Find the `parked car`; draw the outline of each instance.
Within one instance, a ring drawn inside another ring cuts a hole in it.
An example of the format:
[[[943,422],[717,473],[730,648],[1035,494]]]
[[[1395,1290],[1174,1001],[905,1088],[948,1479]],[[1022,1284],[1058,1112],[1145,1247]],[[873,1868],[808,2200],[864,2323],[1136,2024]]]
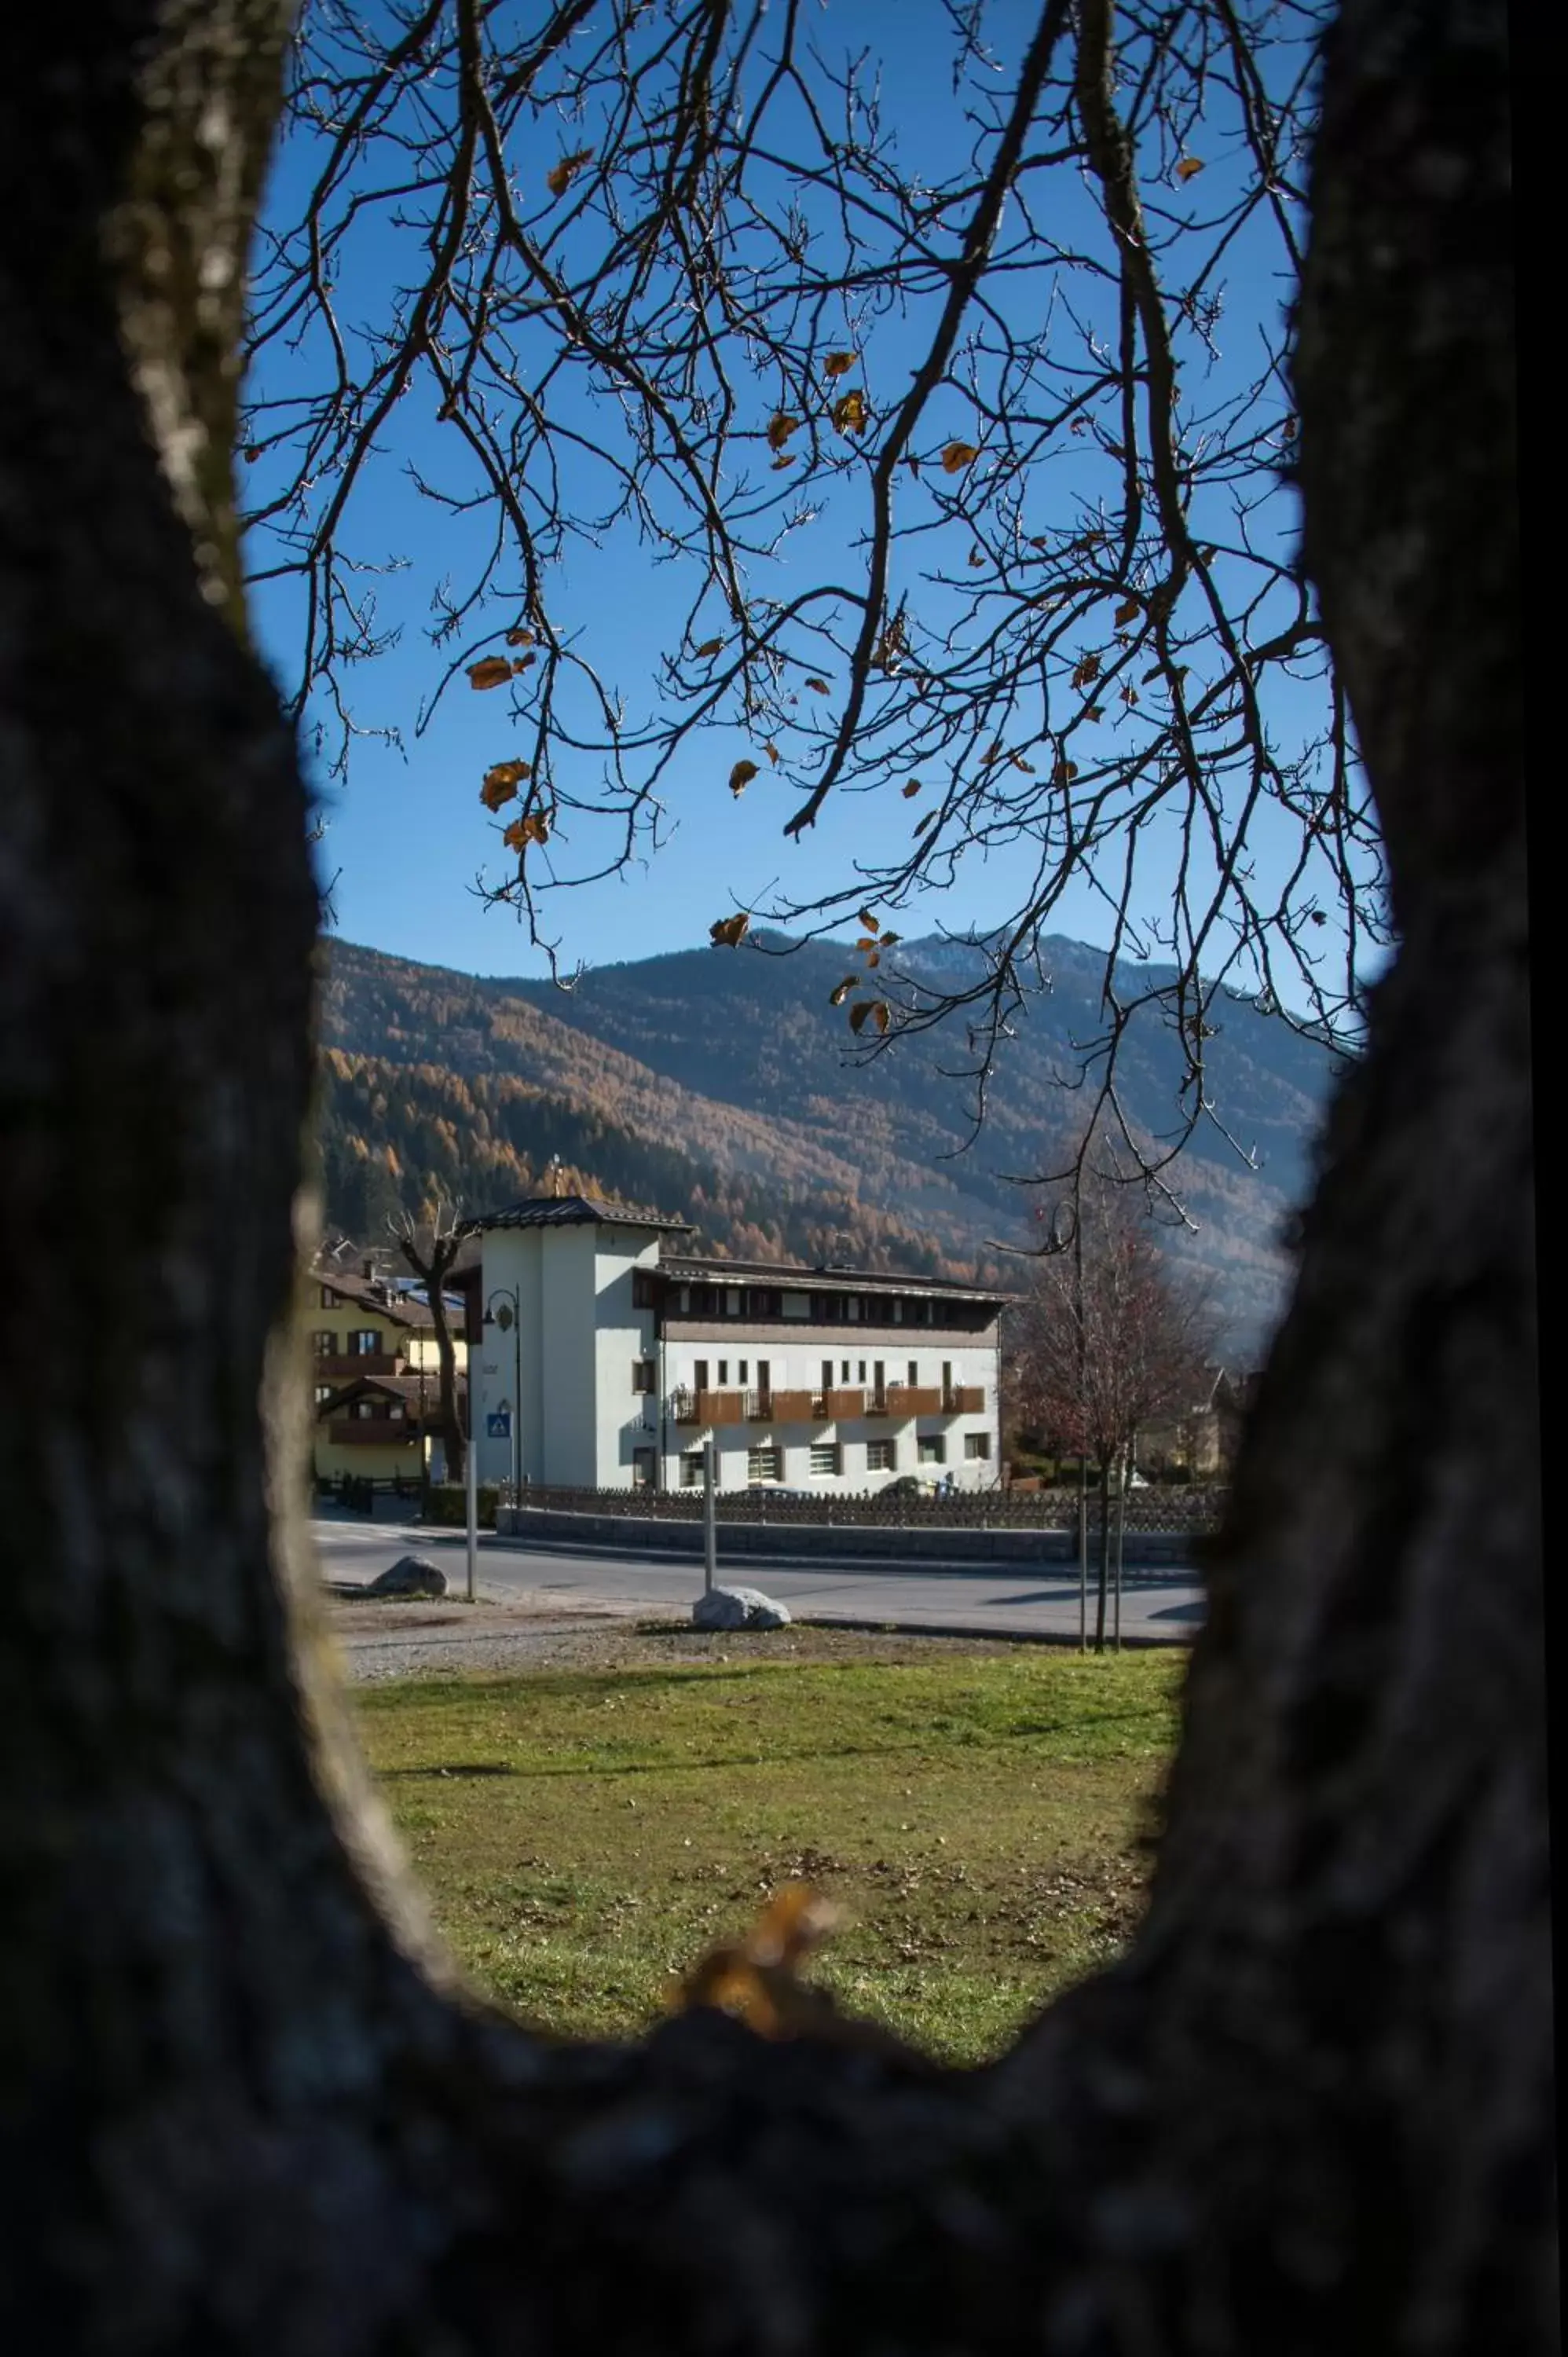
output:
[[[895,1477],[876,1492],[878,1497],[895,1499],[913,1499],[935,1495],[938,1484],[934,1477],[912,1474]]]

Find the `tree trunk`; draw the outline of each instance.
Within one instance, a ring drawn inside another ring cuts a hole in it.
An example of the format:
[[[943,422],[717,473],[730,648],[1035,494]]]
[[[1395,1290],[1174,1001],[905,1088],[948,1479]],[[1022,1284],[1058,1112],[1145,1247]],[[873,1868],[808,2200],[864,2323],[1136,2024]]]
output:
[[[633,2049],[555,2048],[454,1994],[376,1813],[314,1635],[301,1529],[308,1414],[294,1296],[315,920],[300,781],[266,683],[242,644],[224,470],[239,259],[274,108],[282,13],[268,0],[111,0],[86,38],[69,11],[29,9],[12,24],[11,202],[0,210],[0,694],[8,780],[0,810],[1,1204],[16,1254],[4,1437],[9,1566],[0,1661],[0,2173],[6,2189],[0,2326],[10,2344],[139,2357],[481,2352],[1147,2352],[1147,2357],[1546,2352],[1555,2345],[1551,2035],[1522,809],[1517,734],[1504,14],[1496,0],[1353,0],[1329,53],[1297,371],[1306,546],[1383,813],[1404,946],[1373,1007],[1370,1052],[1335,1112],[1291,1310],[1260,1391],[1194,1668],[1150,1916],[1128,1962],[1063,2001],[993,2071],[948,2074],[853,2032],[769,2045],[717,2016],[687,2016]]]

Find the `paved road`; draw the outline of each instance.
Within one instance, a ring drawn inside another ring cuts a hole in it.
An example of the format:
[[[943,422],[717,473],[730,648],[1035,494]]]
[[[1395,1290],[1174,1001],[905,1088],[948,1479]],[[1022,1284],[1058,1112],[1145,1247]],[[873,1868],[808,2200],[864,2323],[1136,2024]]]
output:
[[[868,1567],[864,1560],[837,1566],[804,1561],[740,1559],[726,1570],[720,1538],[719,1578],[763,1587],[800,1617],[822,1620],[1042,1637],[1078,1637],[1079,1604],[1077,1571],[1052,1564],[1036,1572],[973,1564],[901,1569]],[[553,1542],[532,1546],[483,1535],[478,1549],[478,1594],[487,1603],[532,1600],[558,1609],[577,1603],[633,1602],[675,1617],[702,1591],[701,1561]],[[442,1564],[453,1591],[461,1595],[466,1571],[463,1534],[418,1526],[321,1518],[313,1524],[324,1574],[331,1581],[365,1584],[404,1552],[418,1551]],[[1123,1641],[1178,1643],[1189,1641],[1203,1613],[1201,1587],[1190,1569],[1126,1571],[1121,1616]]]

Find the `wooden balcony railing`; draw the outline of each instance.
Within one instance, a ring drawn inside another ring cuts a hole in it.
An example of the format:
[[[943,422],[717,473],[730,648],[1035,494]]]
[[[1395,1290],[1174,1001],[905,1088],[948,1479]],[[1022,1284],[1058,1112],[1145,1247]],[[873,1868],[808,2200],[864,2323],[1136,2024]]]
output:
[[[394,1445],[417,1446],[421,1437],[419,1426],[410,1418],[327,1418],[317,1425],[318,1435],[330,1444],[355,1447]]]
[[[897,1419],[924,1415],[936,1415],[943,1412],[943,1395],[940,1387],[888,1384],[884,1394],[874,1394],[865,1412],[869,1415]]]
[[[862,1417],[865,1414],[866,1394],[864,1388],[831,1388],[825,1394],[824,1406],[826,1415],[832,1419],[850,1419]]]
[[[678,1387],[670,1395],[670,1414],[675,1423],[707,1427],[737,1425],[746,1420],[746,1394],[739,1391],[694,1391],[688,1387]]]
[[[332,1353],[313,1357],[314,1381],[343,1383],[361,1377],[391,1375],[406,1371],[406,1361],[399,1355],[388,1353]]]
[[[808,1390],[780,1390],[772,1392],[772,1419],[779,1423],[804,1423],[825,1420],[825,1412],[820,1394]]]
[[[985,1405],[984,1386],[951,1386],[943,1397],[941,1413],[957,1415],[983,1413]]]

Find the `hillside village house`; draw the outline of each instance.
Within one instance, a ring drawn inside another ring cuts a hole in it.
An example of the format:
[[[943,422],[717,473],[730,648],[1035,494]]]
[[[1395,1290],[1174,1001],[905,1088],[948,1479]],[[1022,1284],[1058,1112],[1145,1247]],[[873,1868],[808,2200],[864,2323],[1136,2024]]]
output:
[[[482,1256],[468,1280],[478,1400],[478,1470],[480,1480],[614,1489],[700,1486],[703,1439],[715,1442],[716,1479],[725,1491],[774,1483],[828,1494],[874,1490],[906,1473],[978,1490],[994,1484],[999,1462],[997,1318],[1003,1297],[977,1286],[835,1266],[814,1268],[697,1258],[683,1248],[691,1226],[646,1211],[577,1197],[528,1199],[475,1222]]]
[[[319,1264],[309,1272],[308,1337],[312,1355],[316,1415],[314,1465],[318,1482],[349,1478],[419,1482],[434,1450],[436,1462],[428,1469],[440,1473],[440,1442],[430,1434],[438,1402],[438,1365],[432,1312],[374,1274],[371,1262],[353,1271]]]

